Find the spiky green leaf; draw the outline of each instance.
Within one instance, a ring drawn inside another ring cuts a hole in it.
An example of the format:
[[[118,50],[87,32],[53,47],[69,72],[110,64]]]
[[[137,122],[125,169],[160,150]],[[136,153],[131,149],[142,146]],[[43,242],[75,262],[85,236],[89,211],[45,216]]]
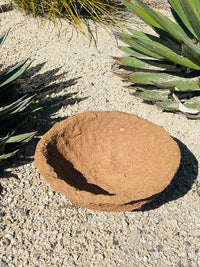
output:
[[[175,64],[171,64],[165,61],[149,59],[140,58],[140,59],[133,57],[121,57],[123,58],[118,58],[119,62],[124,65],[127,66],[129,66],[136,69],[139,69],[155,71],[162,71],[166,70],[171,72],[174,71],[178,71],[178,69],[176,65]]]
[[[151,18],[153,18],[159,26],[153,25],[155,27],[163,29],[171,35],[175,39],[179,41],[179,42],[183,41],[187,42],[186,41],[190,39],[188,37],[180,26],[165,16],[153,10],[146,5],[143,1],[139,0],[132,0],[132,2],[136,4],[142,8]],[[144,21],[145,21],[145,15],[143,17],[139,17]],[[124,0],[123,2],[127,2],[128,1]]]
[[[183,104],[181,102],[178,97],[174,94],[172,95],[174,99],[178,105],[178,110],[184,113],[193,114],[191,115],[196,115],[200,113],[200,110],[192,108],[189,108],[187,107]]]
[[[153,85],[159,88],[165,89],[169,89],[172,91],[185,92],[196,91],[200,91],[200,85],[199,78],[192,78],[194,79],[181,77],[177,75],[174,75],[166,73],[149,73],[135,72],[129,76],[129,78],[133,83],[138,84],[142,84]]]
[[[174,79],[175,79],[176,76],[170,74],[164,73],[151,73],[135,72],[129,76],[129,79],[136,84],[142,84],[153,85],[162,83],[164,81],[170,81]]]
[[[5,150],[5,145],[7,141],[10,137],[12,135],[7,134],[6,136],[0,138],[0,154],[2,154]]]
[[[164,37],[165,35],[165,38],[158,37],[154,35],[134,30],[128,30],[132,33],[132,37],[137,39],[142,40],[153,41],[162,45],[169,48],[171,50],[177,54],[181,55],[182,53],[181,47],[179,42],[178,44],[174,39],[167,38],[169,37],[167,36],[165,31],[164,34],[162,30],[157,31]],[[129,38],[131,38],[130,36]]]
[[[0,47],[2,45],[6,38],[9,32],[9,30],[7,31],[1,36],[0,37]]]
[[[16,151],[13,151],[9,153],[5,153],[1,155],[0,156],[0,162],[3,160],[5,160],[15,155],[18,151],[19,150],[14,150]]]
[[[194,3],[195,7],[193,8],[195,12],[195,13],[199,20],[200,20],[200,0],[194,0]],[[193,0],[190,0],[190,4],[192,5]]]
[[[200,113],[200,103],[185,103],[185,105],[187,108],[191,108],[199,111]]]
[[[132,56],[139,58],[145,58],[145,55],[144,54],[137,51],[131,47],[123,46],[119,46],[118,48],[122,51]]]
[[[6,119],[14,114],[24,111],[31,103],[33,96],[26,98],[25,97],[27,96],[25,96],[21,98],[7,106],[0,108],[0,121],[2,121]]]
[[[145,91],[140,93],[141,98],[147,101],[161,101],[168,100],[169,97],[171,93],[170,90],[147,90]]]
[[[36,133],[37,132],[32,132],[30,133],[21,134],[13,136],[12,136],[8,139],[6,143],[9,144],[17,143],[16,144],[17,146],[22,144],[23,142],[23,144],[29,142],[33,137]]]
[[[27,60],[25,60],[17,64],[13,67],[1,74],[0,75],[0,90],[6,86],[7,86],[18,79],[27,69],[30,66],[31,62]]]
[[[193,79],[189,78],[185,78],[174,76],[174,79],[178,79],[179,80],[167,81],[168,82],[163,81],[162,83],[155,83],[155,85],[159,88],[170,88],[171,91],[185,92],[200,91],[200,85],[199,78],[195,78]]]
[[[31,132],[29,133],[21,134],[9,137],[5,144],[4,151],[0,151],[0,161],[4,160],[14,155],[18,152],[18,148],[26,143],[28,143],[33,137],[36,133],[37,132]]]
[[[190,108],[194,108],[195,109],[200,110],[200,96],[196,96],[198,97],[193,97],[185,101],[185,106]]]
[[[134,38],[133,40],[145,48],[147,48],[153,52],[170,61],[176,63],[174,64],[179,64],[188,68],[190,68],[200,70],[200,66],[197,65],[187,58],[179,55],[167,47],[157,42],[151,41],[144,39],[138,39]]]
[[[120,49],[130,55],[131,57],[116,58],[124,67],[126,71],[124,76],[121,71],[121,76],[127,78],[135,84],[140,86],[136,89],[144,100],[153,102],[164,110],[179,111],[185,113],[187,117],[194,118],[200,118],[200,108],[199,110],[200,101],[188,102],[198,96],[199,98],[200,84],[200,46],[198,40],[200,41],[200,0],[168,0],[171,5],[172,11],[177,23],[174,22],[158,12],[153,10],[141,0],[124,0],[123,2],[141,19],[153,28],[158,35],[156,36],[138,31],[134,30],[129,30],[131,34],[121,34],[120,39],[130,46],[128,47],[121,46]],[[130,71],[133,71],[133,74],[129,75]],[[155,90],[151,88],[159,88]]]
[[[183,43],[182,46],[183,55],[189,59],[197,65],[200,66],[200,48],[193,44],[189,44]]]
[[[132,0],[132,3],[129,1],[122,0],[122,1],[124,4],[126,6],[133,12],[142,20],[147,24],[151,26],[152,27],[154,27],[161,28],[161,27],[152,16],[147,13],[149,12],[146,12],[143,8],[139,6],[139,4],[135,1],[133,2]]]
[[[138,51],[138,52],[143,54],[145,58],[146,57],[151,57],[159,59],[162,59],[163,57],[153,52],[147,48],[144,47],[139,44],[133,40],[131,35],[128,36],[128,37],[123,34],[120,34],[119,36],[120,40],[121,40],[125,43],[131,46],[133,50]]]
[[[171,6],[173,11],[175,11],[178,16],[178,17],[185,26],[189,31],[190,32],[194,35],[192,36],[196,36],[195,32],[190,23],[189,20],[182,7],[181,2],[180,0],[168,0],[168,2],[169,2]],[[177,18],[175,15],[175,19],[177,20]],[[178,21],[177,21],[178,23],[180,22]]]
[[[160,107],[165,111],[177,111],[178,109],[177,103],[173,100],[167,99],[169,100],[159,101],[155,102],[156,105]]]
[[[193,30],[195,34],[195,36],[200,42],[200,22],[194,11],[192,7],[188,1],[189,0],[180,0],[181,5],[184,12]],[[182,41],[184,41],[183,39]]]

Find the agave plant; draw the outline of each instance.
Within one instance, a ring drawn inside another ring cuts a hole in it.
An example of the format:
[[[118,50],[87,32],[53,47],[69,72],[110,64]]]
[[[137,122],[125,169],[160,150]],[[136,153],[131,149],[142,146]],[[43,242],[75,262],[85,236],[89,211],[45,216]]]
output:
[[[129,30],[129,34],[122,33],[118,35],[121,40],[129,46],[118,47],[123,51],[130,55],[127,57],[116,58],[118,62],[126,71],[121,74],[127,78],[136,86],[136,93],[140,95],[142,99],[152,102],[159,106],[164,110],[171,111],[180,111],[186,114],[187,117],[196,118],[200,118],[200,0],[168,0],[175,22],[158,12],[152,9],[141,0],[123,0],[123,3],[134,13],[154,30],[155,34],[150,34],[135,30]]]
[[[34,136],[35,132],[33,132],[16,134],[14,133],[19,132],[19,128],[23,125],[34,108],[31,107],[33,102],[33,97],[28,97],[24,96],[10,103],[10,99],[12,99],[10,95],[11,90],[11,86],[26,70],[29,67],[30,63],[27,59],[17,64],[13,67],[1,73],[0,74],[0,162],[5,159],[9,158],[15,154],[20,146],[26,143]],[[8,33],[8,31],[0,37],[0,46],[2,45]]]

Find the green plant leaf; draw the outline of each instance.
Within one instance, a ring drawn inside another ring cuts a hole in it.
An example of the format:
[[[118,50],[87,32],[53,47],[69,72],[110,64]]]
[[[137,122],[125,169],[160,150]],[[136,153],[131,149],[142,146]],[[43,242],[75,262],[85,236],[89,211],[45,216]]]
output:
[[[165,111],[177,111],[178,109],[177,103],[173,100],[167,99],[169,100],[159,101],[155,102],[155,104],[159,107],[160,107]]]
[[[120,34],[119,37],[123,42],[128,44],[129,45],[134,49],[139,52],[144,54],[144,56],[153,57],[158,59],[162,59],[163,57],[153,52],[147,48],[142,46],[136,42],[132,39],[132,35],[131,38],[127,38],[122,34]]]
[[[193,44],[189,44],[183,43],[182,46],[183,55],[189,59],[197,65],[199,65],[200,67],[200,48]]]
[[[184,113],[192,114],[195,115],[200,113],[200,110],[192,108],[189,108],[187,107],[183,104],[181,102],[175,94],[172,95],[176,102],[177,102],[178,106],[178,110]]]
[[[141,31],[132,30],[128,30],[132,33],[132,37],[137,39],[142,40],[153,41],[162,45],[169,48],[171,50],[176,53],[180,55],[182,54],[182,51],[180,43],[177,43],[173,38],[171,39],[166,36],[166,32],[162,33],[164,32],[161,30],[157,31],[163,36],[165,33],[165,38],[159,37],[147,33],[139,32]]]
[[[26,133],[22,134],[15,134],[16,130],[20,132],[20,128],[27,120],[36,110],[36,106],[33,100],[33,96],[27,97],[26,95],[15,101],[11,99],[15,98],[10,95],[12,91],[7,87],[12,84],[17,78],[21,76],[31,63],[30,60],[25,60],[20,62],[9,69],[0,74],[0,94],[4,96],[1,98],[0,117],[0,161],[4,160],[14,155],[18,151],[18,147],[30,141],[35,134],[35,132]],[[8,32],[0,37],[0,46],[7,36]]]
[[[2,154],[3,153],[5,149],[5,145],[7,141],[10,137],[11,135],[10,136],[9,134],[5,136],[0,138],[0,154]]]
[[[193,103],[187,103],[186,101],[185,105],[186,107],[194,109],[199,110],[200,113],[200,103],[199,102]]]
[[[5,153],[0,152],[0,161],[4,160],[12,156],[18,152],[18,148],[31,140],[36,133],[37,132],[33,132],[29,133],[21,134],[9,137],[9,138],[6,143],[6,151],[2,151]]]
[[[163,29],[171,35],[175,39],[180,42],[183,41],[187,42],[186,41],[190,40],[186,34],[180,26],[165,16],[164,16],[158,12],[155,11],[148,7],[143,1],[139,0],[133,0],[131,1],[138,5],[152,18],[156,21],[159,26],[153,25],[153,27],[155,27]],[[126,1],[124,0],[124,2],[128,2]],[[143,18],[142,19],[143,21]]]
[[[196,12],[195,13],[199,20],[200,20],[200,0],[193,0],[195,1],[191,0],[190,1],[191,7],[193,2],[194,2],[195,7],[192,9]]]
[[[188,92],[196,91],[200,91],[200,89],[199,78],[195,78],[193,79],[189,78],[185,79],[183,78],[179,80],[177,80],[166,82],[156,84],[157,87],[162,88],[170,88],[171,91]]]
[[[119,46],[118,48],[122,51],[132,56],[139,58],[149,58],[149,56],[144,55],[144,54],[137,51],[131,47],[123,46]]]
[[[184,57],[177,54],[167,47],[157,42],[150,41],[145,39],[138,39],[134,38],[135,43],[136,42],[145,48],[147,48],[153,52],[156,53],[164,58],[169,60],[170,61],[175,63],[186,67],[189,68],[200,70],[200,66],[197,65],[191,61],[187,58]]]
[[[9,140],[7,139],[11,136],[9,135],[7,135],[3,137],[0,137],[0,146],[6,141],[4,140]]]
[[[196,13],[197,6],[196,5],[196,4],[200,4],[200,2],[195,0],[188,0],[188,1],[192,8],[195,12]]]
[[[194,36],[196,36],[195,32],[192,27],[189,21],[188,17],[184,11],[182,7],[181,2],[180,0],[168,0],[168,1],[172,7],[173,9],[181,20],[182,22],[185,26],[193,35]],[[175,18],[176,20],[176,17]]]
[[[174,64],[169,63],[165,61],[150,59],[146,59],[140,58],[140,59],[133,57],[121,57],[123,58],[118,58],[119,62],[124,65],[127,66],[129,66],[133,68],[133,70],[136,69],[141,69],[155,71],[165,71],[163,70],[170,72],[174,71],[178,71],[177,66]]]
[[[199,83],[199,78],[192,78],[194,79],[181,77],[178,75],[169,74],[164,72],[162,73],[152,73],[136,72],[128,76],[130,80],[131,81],[136,84],[144,84],[157,86],[158,88],[167,89],[167,88],[173,90],[186,92],[187,91],[198,91],[200,90]]]
[[[6,143],[8,144],[13,143],[17,143],[18,146],[20,143],[20,146],[23,142],[23,144],[29,142],[33,137],[36,133],[37,132],[32,132],[30,133],[21,134],[13,136],[12,136],[8,139]]]
[[[27,96],[23,96],[23,97],[19,99],[13,103],[4,107],[0,108],[0,121],[2,121],[6,119],[14,114],[24,111],[31,103],[31,101],[34,96],[33,96],[26,98],[25,97]]]
[[[165,89],[169,89],[172,91],[186,92],[195,91],[200,91],[199,78],[193,78],[195,79],[187,78],[182,78],[176,75],[173,75],[165,73],[150,73],[135,72],[135,73],[130,75],[129,77],[130,81],[131,81],[136,84],[142,84],[153,85],[159,88]]]
[[[193,9],[189,2],[187,1],[189,0],[180,0],[181,5],[186,16],[187,17],[190,24],[192,28],[195,33],[196,38],[200,41],[200,22],[198,18],[193,10]],[[184,41],[183,39],[182,41]]]
[[[115,57],[122,66],[119,73],[122,77],[127,78],[136,85],[136,95],[139,91],[140,98],[152,102],[164,110],[173,111],[179,111],[183,113],[189,118],[196,119],[200,119],[200,46],[198,41],[200,36],[200,0],[168,0],[171,6],[172,13],[177,23],[164,16],[158,12],[153,10],[141,0],[124,0],[123,2],[141,19],[153,28],[157,35],[154,35],[134,30],[129,30],[130,34],[120,34],[120,39],[130,46],[128,47],[120,46],[119,49],[131,56],[127,57]],[[124,68],[124,76],[121,70]]]
[[[28,60],[25,60],[17,64],[13,67],[11,68],[7,71],[1,74],[0,75],[0,90],[2,90],[2,88],[12,83],[13,82],[23,74],[30,65],[31,64],[30,60],[28,63]]]
[[[2,45],[6,38],[9,32],[9,30],[7,31],[1,36],[0,37],[0,47]]]
[[[135,72],[129,76],[129,79],[136,84],[144,84],[153,85],[162,83],[164,81],[170,81],[177,78],[177,76],[172,75],[165,73],[151,73]]]
[[[0,156],[0,162],[3,160],[5,160],[15,155],[18,151],[19,150],[15,150],[15,151],[9,153],[5,153],[1,155]]]
[[[168,100],[169,97],[171,93],[170,90],[147,90],[145,91],[140,93],[140,95],[143,100],[150,101],[159,101]]]
[[[200,110],[200,96],[195,96],[189,99],[186,99],[184,104],[185,104],[186,107],[194,108]]]
[[[142,20],[147,24],[152,27],[162,28],[152,16],[147,13],[149,12],[147,12],[141,7],[140,6],[137,1],[131,1],[133,2],[131,3],[130,1],[122,0],[123,3]],[[133,3],[134,2],[134,5]]]

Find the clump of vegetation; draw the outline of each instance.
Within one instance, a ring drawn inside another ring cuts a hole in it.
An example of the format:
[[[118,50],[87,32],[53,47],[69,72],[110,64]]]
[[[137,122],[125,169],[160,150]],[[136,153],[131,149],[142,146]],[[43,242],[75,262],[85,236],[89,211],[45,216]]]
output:
[[[188,117],[196,119],[200,117],[200,0],[168,0],[171,7],[172,14],[176,22],[172,21],[167,17],[152,9],[141,0],[123,0],[123,3],[134,13],[154,30],[155,35],[149,34],[135,30],[129,30],[131,34],[119,34],[119,38],[130,46],[121,46],[120,49],[128,54],[128,57],[116,58],[118,63],[126,70],[120,74],[136,85],[136,93],[143,99],[159,106],[164,110],[169,111],[181,111]]]
[[[34,113],[37,110],[33,96],[27,97],[28,96],[23,96],[17,99],[12,95],[13,84],[26,70],[30,64],[30,60],[26,60],[17,64],[8,70],[3,71],[0,75],[0,162],[14,155],[18,150],[20,146],[28,142],[35,134],[35,132],[24,133],[25,124],[30,117],[32,118]],[[7,32],[0,37],[0,46],[2,45],[8,33]]]
[[[84,19],[89,18],[101,23],[107,29],[106,25],[108,21],[112,21],[115,25],[119,25],[118,24],[115,14],[116,8],[120,6],[119,2],[112,0],[54,0],[56,1],[48,0],[13,0],[23,10],[29,13],[33,13],[34,16],[39,15],[43,16],[46,14],[47,19],[52,17],[56,23],[58,18],[65,18],[77,28],[83,34],[88,37],[88,35],[86,32],[86,28],[82,22]]]

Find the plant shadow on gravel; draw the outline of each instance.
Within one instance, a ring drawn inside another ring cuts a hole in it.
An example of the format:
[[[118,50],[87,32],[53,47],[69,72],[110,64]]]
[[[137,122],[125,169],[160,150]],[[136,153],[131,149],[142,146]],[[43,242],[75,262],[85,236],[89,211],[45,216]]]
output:
[[[64,119],[63,117],[58,117],[54,118],[50,117],[54,114],[62,107],[75,104],[87,99],[87,97],[77,97],[78,92],[69,92],[70,87],[76,84],[77,80],[82,77],[71,78],[73,79],[67,79],[67,72],[63,72],[60,74],[58,74],[62,68],[57,68],[47,71],[43,73],[38,73],[44,66],[47,63],[45,62],[29,68],[17,82],[12,89],[12,93],[15,97],[19,97],[23,95],[35,95],[34,100],[38,101],[38,108],[42,108],[37,112],[36,122],[34,124],[31,120],[25,127],[25,131],[29,128],[30,130],[37,131],[37,136],[41,136],[51,128],[55,123],[60,121]],[[9,178],[14,176],[11,172],[6,170],[6,169],[23,165],[32,162],[35,149],[36,145],[40,138],[34,137],[29,143],[22,147],[18,153],[13,157],[3,163],[0,167],[0,178],[3,177]],[[59,93],[61,95],[55,95]],[[1,186],[0,188],[0,194],[1,192]],[[10,94],[11,92],[7,92]]]
[[[191,189],[193,184],[198,175],[198,162],[196,158],[192,152],[179,140],[175,138],[173,138],[177,143],[181,152],[181,160],[179,168],[177,172],[171,182],[165,190],[159,194],[157,198],[151,202],[142,206],[141,209],[137,210],[138,211],[147,211],[158,208],[164,204],[171,201],[175,200],[185,195]]]
[[[36,125],[36,130],[38,131],[38,135],[42,135],[51,128],[53,124],[63,119],[62,117],[52,118],[51,119],[51,115],[55,114],[60,108],[69,105],[73,105],[87,99],[87,97],[77,97],[78,91],[74,92],[69,92],[69,88],[77,83],[77,81],[82,77],[78,77],[66,80],[67,72],[62,72],[61,74],[57,74],[61,69],[61,67],[46,71],[45,73],[35,75],[35,73],[41,70],[46,63],[45,62],[35,66],[31,68],[24,74],[23,78],[20,82],[22,86],[22,90],[24,88],[23,94],[27,93],[32,95],[35,94],[35,99],[39,101],[39,107],[41,107],[38,117],[38,121]],[[59,96],[57,95],[58,93],[62,93]]]

